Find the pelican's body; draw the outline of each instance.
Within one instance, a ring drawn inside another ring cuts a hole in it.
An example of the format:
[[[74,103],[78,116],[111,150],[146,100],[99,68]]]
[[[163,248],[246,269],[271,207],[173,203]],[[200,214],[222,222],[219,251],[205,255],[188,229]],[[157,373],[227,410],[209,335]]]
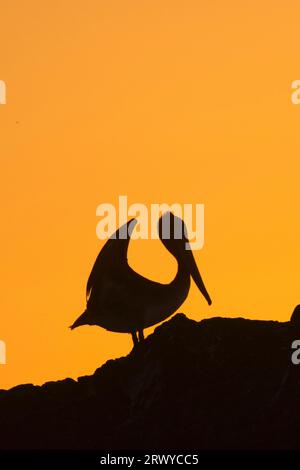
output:
[[[117,231],[106,243],[98,255],[88,280],[87,287],[87,304],[85,312],[75,321],[71,328],[86,324],[97,325],[114,332],[131,333],[135,344],[137,340],[136,332],[140,332],[138,337],[143,338],[143,330],[167,318],[178,309],[187,297],[190,286],[190,276],[192,275],[202,292],[206,297],[209,304],[211,302],[195,263],[191,268],[191,261],[192,253],[184,252],[183,240],[162,239],[163,243],[176,258],[178,265],[177,274],[171,283],[163,284],[149,280],[136,272],[128,265],[127,256],[127,251],[131,233],[137,220],[131,220]],[[125,231],[126,237],[122,238]]]

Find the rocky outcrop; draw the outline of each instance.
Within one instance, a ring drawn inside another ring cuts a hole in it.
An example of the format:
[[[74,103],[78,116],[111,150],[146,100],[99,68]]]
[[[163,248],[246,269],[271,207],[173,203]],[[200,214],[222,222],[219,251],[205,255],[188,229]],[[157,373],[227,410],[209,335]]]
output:
[[[217,449],[300,448],[300,367],[291,363],[291,342],[300,337],[297,321],[282,323],[270,321],[257,321],[240,318],[212,318],[198,322],[187,319],[183,314],[178,314],[161,326],[126,357],[108,361],[91,376],[79,377],[77,381],[70,379],[54,382],[48,382],[41,386],[21,385],[0,393],[0,448],[7,449]]]

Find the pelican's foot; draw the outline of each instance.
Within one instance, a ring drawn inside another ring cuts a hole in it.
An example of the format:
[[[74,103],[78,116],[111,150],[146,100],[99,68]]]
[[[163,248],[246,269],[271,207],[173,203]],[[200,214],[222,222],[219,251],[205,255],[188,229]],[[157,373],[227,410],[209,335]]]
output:
[[[135,331],[131,333],[133,342],[133,349],[135,349],[138,345],[144,341],[144,338],[143,329],[139,330],[138,333],[136,332]]]
[[[132,336],[133,344],[133,348],[135,348],[138,344],[139,342],[138,337],[136,332],[132,332],[131,334]]]
[[[142,342],[144,340],[144,336],[143,329],[140,329],[138,332],[138,336],[139,342]]]

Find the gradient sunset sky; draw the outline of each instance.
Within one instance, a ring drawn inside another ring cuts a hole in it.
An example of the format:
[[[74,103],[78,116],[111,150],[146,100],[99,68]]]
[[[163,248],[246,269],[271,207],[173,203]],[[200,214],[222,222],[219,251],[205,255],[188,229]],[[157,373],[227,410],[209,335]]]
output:
[[[1,207],[1,262],[0,337],[7,345],[7,365],[0,365],[0,389],[27,382],[36,383],[93,373],[105,360],[127,354],[131,347],[131,336],[108,332],[96,327],[82,327],[72,332],[67,328],[85,308],[85,284],[94,261],[103,243],[96,238],[96,207],[103,202],[117,203],[119,195],[128,195],[128,203],[205,203],[205,247],[194,254],[214,304],[209,308],[193,284],[187,301],[180,310],[197,320],[213,316],[241,316],[259,319],[288,320],[295,305],[300,302],[299,278],[300,260],[299,176],[300,164],[300,107],[291,103],[291,82],[300,78],[299,45],[300,3],[295,0],[210,1],[190,0],[0,0],[0,78],[7,84],[7,105],[0,105]],[[130,265],[144,276],[168,283],[176,273],[176,262],[159,241],[132,241],[129,253]]]

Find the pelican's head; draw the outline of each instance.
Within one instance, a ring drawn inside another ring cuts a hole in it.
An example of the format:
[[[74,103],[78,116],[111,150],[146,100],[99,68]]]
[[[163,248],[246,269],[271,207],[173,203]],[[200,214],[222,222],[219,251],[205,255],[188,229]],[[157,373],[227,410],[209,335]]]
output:
[[[181,265],[187,269],[198,288],[207,301],[210,306],[212,302],[211,299],[207,291],[197,266],[192,252],[190,248],[187,236],[187,230],[186,226],[181,218],[175,216],[170,211],[161,216],[158,223],[158,232],[161,240],[164,245],[173,255]]]

